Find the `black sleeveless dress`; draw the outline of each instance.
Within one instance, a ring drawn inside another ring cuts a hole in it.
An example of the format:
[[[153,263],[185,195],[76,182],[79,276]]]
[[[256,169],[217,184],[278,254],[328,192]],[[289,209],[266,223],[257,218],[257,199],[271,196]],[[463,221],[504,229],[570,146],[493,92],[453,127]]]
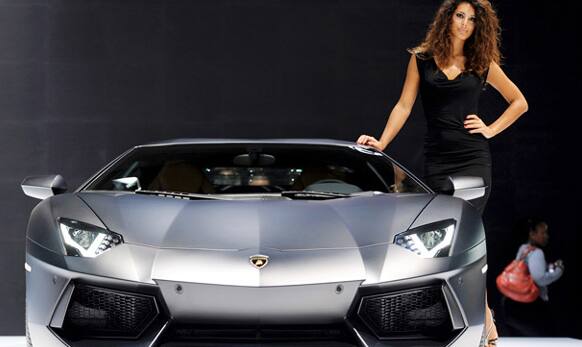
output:
[[[487,187],[485,197],[470,201],[482,214],[489,196],[491,187],[491,159],[488,141],[482,134],[470,134],[468,129],[464,128],[464,122],[467,115],[474,114],[479,115],[478,104],[480,93],[484,89],[487,73],[484,78],[470,71],[463,72],[451,80],[439,69],[433,57],[427,55],[417,54],[416,60],[420,78],[420,85],[419,90],[427,122],[428,131],[425,137],[425,181],[435,192],[442,192],[448,176],[479,176],[483,178]]]

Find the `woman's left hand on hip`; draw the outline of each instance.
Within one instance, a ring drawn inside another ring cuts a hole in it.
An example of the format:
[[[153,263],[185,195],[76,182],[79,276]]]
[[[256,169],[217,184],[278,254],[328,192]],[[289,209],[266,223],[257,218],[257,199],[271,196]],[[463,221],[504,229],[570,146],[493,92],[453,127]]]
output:
[[[479,133],[483,135],[484,137],[488,139],[494,136],[492,129],[487,126],[477,115],[473,114],[467,116],[464,122],[464,127],[469,130],[469,133],[474,134]]]

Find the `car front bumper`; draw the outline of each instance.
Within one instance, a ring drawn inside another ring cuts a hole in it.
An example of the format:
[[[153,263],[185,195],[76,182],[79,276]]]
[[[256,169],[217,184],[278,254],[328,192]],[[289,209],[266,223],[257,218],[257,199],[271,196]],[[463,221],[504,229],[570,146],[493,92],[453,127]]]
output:
[[[267,341],[296,346],[373,346],[378,347],[401,346],[477,346],[483,330],[485,298],[486,257],[484,243],[452,259],[443,260],[427,267],[425,260],[415,260],[416,256],[402,260],[401,253],[398,261],[386,259],[391,265],[373,281],[347,280],[273,286],[253,286],[199,283],[168,278],[141,280],[124,276],[111,276],[112,268],[104,271],[98,267],[81,272],[44,255],[37,251],[28,252],[26,260],[28,265],[26,302],[28,334],[34,346],[193,346],[207,346],[210,341],[213,346],[260,345]],[[153,299],[156,313],[141,324],[142,330],[130,337],[99,336],[99,334],[80,335],[70,329],[71,309],[81,288],[93,288],[99,291],[110,291],[116,295],[142,296]],[[410,303],[427,290],[438,294],[446,313],[447,322],[438,337],[401,332],[410,326],[409,321],[417,321],[423,317],[430,319],[430,305],[410,307]],[[381,297],[381,306],[366,313],[365,301]],[[409,314],[396,317],[399,310],[409,310]],[[391,329],[400,329],[396,335],[385,334]],[[383,320],[377,324],[369,315]],[[116,260],[113,256],[108,266],[113,266]],[[401,268],[405,262],[410,268]],[[105,272],[106,276],[93,275]]]

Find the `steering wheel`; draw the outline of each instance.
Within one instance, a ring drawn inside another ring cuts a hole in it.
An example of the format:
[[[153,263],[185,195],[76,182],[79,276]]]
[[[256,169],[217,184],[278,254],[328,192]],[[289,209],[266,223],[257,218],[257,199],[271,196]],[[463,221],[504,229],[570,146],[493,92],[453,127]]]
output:
[[[233,193],[237,194],[238,193],[253,193],[268,192],[272,192],[272,190],[270,186],[238,186],[230,185],[222,188],[220,190],[221,193],[231,194]]]
[[[317,184],[334,183],[346,184],[346,182],[338,179],[321,179],[323,180],[319,180],[312,183],[309,185]]]

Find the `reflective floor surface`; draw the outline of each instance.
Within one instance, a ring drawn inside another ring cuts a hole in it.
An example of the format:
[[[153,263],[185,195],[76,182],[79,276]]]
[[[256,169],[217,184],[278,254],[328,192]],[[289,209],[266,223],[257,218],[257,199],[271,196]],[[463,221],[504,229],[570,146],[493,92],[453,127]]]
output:
[[[540,347],[544,346],[555,347],[582,347],[582,340],[578,340],[566,338],[499,338],[498,347]],[[26,347],[25,338],[24,336],[2,336],[0,339],[0,347]]]

